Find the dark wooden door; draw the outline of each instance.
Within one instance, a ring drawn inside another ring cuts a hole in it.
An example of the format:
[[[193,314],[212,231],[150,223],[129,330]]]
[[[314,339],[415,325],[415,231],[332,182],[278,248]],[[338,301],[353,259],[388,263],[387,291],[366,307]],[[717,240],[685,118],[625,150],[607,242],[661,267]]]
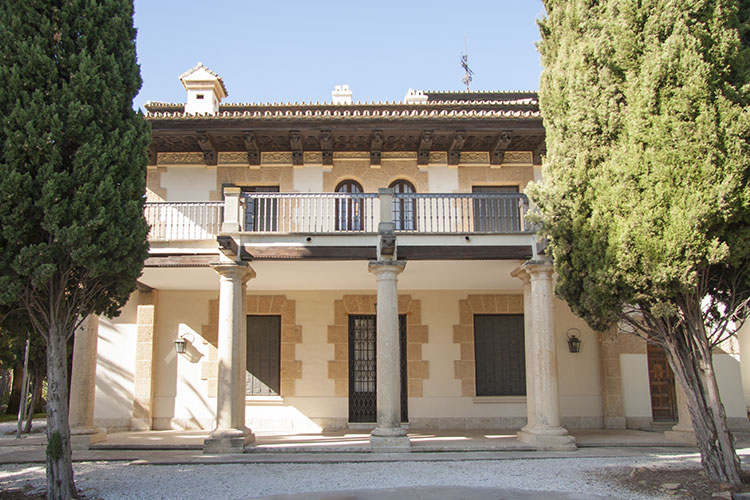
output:
[[[280,316],[269,316],[247,315],[247,352],[246,365],[247,369],[246,380],[246,394],[259,396],[276,395],[280,394]]]
[[[349,421],[353,423],[375,423],[377,419],[376,339],[376,315],[349,315]],[[406,351],[406,315],[399,315],[400,343],[401,401],[401,422],[408,422],[408,397]]]
[[[647,342],[648,369],[652,411],[652,417],[655,422],[673,421],[677,421],[677,407],[675,387],[675,380],[673,372],[669,365],[665,354],[661,347]]]

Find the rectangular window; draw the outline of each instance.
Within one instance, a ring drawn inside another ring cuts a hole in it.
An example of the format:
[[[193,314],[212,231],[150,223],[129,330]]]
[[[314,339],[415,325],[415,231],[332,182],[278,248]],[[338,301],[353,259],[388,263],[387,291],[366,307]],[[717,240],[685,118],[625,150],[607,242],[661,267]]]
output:
[[[524,336],[524,315],[474,315],[476,387],[476,396],[517,396],[526,394]]]
[[[247,323],[246,396],[264,396],[279,395],[280,391],[280,332],[281,316],[272,316],[247,315]]]

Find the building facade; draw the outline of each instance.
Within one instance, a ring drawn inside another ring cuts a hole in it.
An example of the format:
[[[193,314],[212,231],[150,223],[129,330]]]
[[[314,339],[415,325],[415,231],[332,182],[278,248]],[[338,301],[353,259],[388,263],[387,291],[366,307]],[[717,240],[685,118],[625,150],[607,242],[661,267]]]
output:
[[[682,400],[663,358],[639,339],[612,332],[594,332],[553,295],[554,270],[524,216],[529,206],[524,192],[530,181],[540,182],[544,134],[535,92],[408,92],[402,103],[356,103],[348,86],[336,86],[330,103],[221,104],[228,93],[221,79],[200,63],[180,77],[187,92],[187,104],[147,103],[147,117],[152,127],[146,192],[151,249],[138,289],[117,319],[99,318],[96,333],[92,424],[110,430],[191,428],[212,430],[206,450],[235,450],[253,440],[253,431],[299,432],[372,427],[372,449],[409,449],[405,429],[519,429],[519,438],[542,449],[570,449],[576,445],[567,428],[689,428]],[[741,431],[748,426],[739,362],[738,342],[714,356],[730,426]]]

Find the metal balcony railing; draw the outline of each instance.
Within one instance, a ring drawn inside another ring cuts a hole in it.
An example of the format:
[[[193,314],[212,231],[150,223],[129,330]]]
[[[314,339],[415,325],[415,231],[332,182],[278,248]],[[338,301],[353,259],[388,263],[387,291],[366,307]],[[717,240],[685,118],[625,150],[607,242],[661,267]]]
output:
[[[526,195],[511,193],[434,194],[400,193],[377,194],[371,193],[259,193],[242,193],[243,203],[217,202],[152,202],[146,204],[146,218],[151,228],[149,238],[153,241],[180,240],[213,240],[222,230],[222,220],[237,220],[240,231],[262,233],[340,233],[345,234],[376,233],[381,219],[381,200],[392,204],[392,218],[397,232],[407,233],[460,234],[467,233],[512,234],[532,232],[523,219],[529,206]],[[227,213],[232,210],[240,213]]]

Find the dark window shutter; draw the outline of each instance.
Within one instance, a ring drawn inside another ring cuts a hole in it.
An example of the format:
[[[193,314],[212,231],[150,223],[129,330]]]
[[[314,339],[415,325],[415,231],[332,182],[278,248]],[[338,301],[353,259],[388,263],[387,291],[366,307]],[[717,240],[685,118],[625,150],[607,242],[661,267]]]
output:
[[[524,320],[523,315],[474,315],[475,346],[476,396],[526,395],[525,369],[524,328]]]
[[[246,364],[248,373],[246,377],[246,395],[278,395],[280,391],[280,328],[281,320],[280,316],[264,316],[248,315],[247,320],[247,357]]]

